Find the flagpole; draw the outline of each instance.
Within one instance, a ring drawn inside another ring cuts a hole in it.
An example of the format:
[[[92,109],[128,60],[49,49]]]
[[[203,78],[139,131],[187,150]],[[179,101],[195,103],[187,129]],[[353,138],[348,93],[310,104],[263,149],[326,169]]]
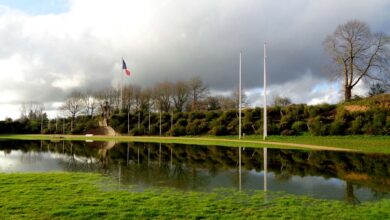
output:
[[[124,76],[123,69],[122,67],[121,77],[121,81],[120,96],[120,104],[119,102],[120,106],[119,107],[120,113],[122,113],[123,99],[123,84],[124,78],[123,78]],[[123,61],[123,56],[122,58],[122,63]]]
[[[267,136],[267,99],[266,95],[267,97],[266,91],[267,93],[266,85],[267,87],[266,80],[267,80],[266,73],[266,63],[267,59],[266,52],[266,43],[264,43],[264,77],[264,102],[263,125],[263,140],[265,140]]]
[[[242,64],[241,66],[242,58],[242,52],[240,52],[239,61],[239,139],[241,139],[242,130],[241,125],[242,127],[242,99],[241,101],[242,95],[241,96],[242,89],[241,85],[242,81]]]

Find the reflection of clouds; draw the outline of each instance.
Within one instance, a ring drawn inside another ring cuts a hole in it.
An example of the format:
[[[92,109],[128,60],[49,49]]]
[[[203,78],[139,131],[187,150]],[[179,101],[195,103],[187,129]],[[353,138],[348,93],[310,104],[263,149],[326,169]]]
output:
[[[30,151],[28,152],[24,152],[20,150],[14,150],[11,152],[6,154],[1,151],[0,156],[0,171],[5,172],[22,172],[37,171],[41,172],[50,171],[64,171],[65,167],[61,164],[66,161],[69,161],[70,156],[62,154],[57,153],[43,152],[34,152]],[[83,163],[91,160],[90,158],[82,157],[74,157],[78,162]]]
[[[268,172],[267,179],[268,189],[274,191],[283,191],[289,193],[301,195],[309,195],[314,196],[318,198],[333,199],[338,199],[342,201],[345,190],[345,181],[335,178],[326,178],[319,176],[303,176],[305,177],[291,175],[291,177],[287,179],[281,179],[276,175],[272,172]],[[248,172],[247,180],[245,187],[248,189],[259,189],[259,190],[263,188],[263,183],[264,171],[258,172],[252,170]],[[364,196],[370,199],[365,195],[370,191],[367,187],[361,191],[359,196]]]

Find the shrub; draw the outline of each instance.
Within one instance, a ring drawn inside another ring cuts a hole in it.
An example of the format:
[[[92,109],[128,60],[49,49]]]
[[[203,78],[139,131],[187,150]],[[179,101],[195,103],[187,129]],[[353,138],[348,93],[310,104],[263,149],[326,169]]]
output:
[[[227,135],[228,132],[225,126],[221,125],[217,126],[216,126],[211,129],[209,133],[212,135],[220,136],[223,135]]]
[[[304,132],[307,131],[307,126],[306,122],[302,121],[296,121],[292,124],[291,128],[298,133]]]
[[[187,120],[182,118],[183,119],[179,119],[176,123],[178,125],[183,127],[187,126],[188,123]]]
[[[201,119],[205,118],[205,114],[202,112],[190,112],[189,115],[189,120],[192,121],[197,119]]]
[[[363,123],[364,121],[362,116],[358,116],[355,118],[356,119],[352,121],[350,129],[349,129],[351,134],[360,134],[362,133],[362,129]]]
[[[332,135],[343,135],[344,133],[344,123],[339,121],[334,121],[330,126],[330,127],[329,133]]]
[[[310,134],[317,136],[320,135],[326,135],[328,131],[329,127],[329,126],[324,123],[324,119],[320,116],[317,116],[317,117],[309,119],[307,124]]]
[[[174,125],[172,129],[170,130],[170,134],[173,136],[182,136],[186,134],[186,128],[184,126],[178,125]]]
[[[267,134],[270,135],[279,135],[280,133],[280,126],[279,128],[278,124],[277,124],[272,123],[267,125]],[[258,134],[262,135],[263,133],[263,125],[262,123],[259,129],[257,129],[256,134]]]
[[[207,113],[206,111],[205,117],[206,121],[210,122],[211,121],[217,118],[221,115],[221,112],[217,111],[208,111]]]
[[[187,125],[186,130],[187,134],[190,135],[199,135],[205,132],[204,130],[208,129],[207,128],[207,124],[205,127],[205,123],[202,123],[202,121],[198,119],[195,120]]]
[[[136,127],[132,129],[131,128],[130,134],[136,136],[144,135],[144,128],[142,125],[140,128]]]
[[[383,134],[385,130],[386,120],[386,114],[383,112],[375,112],[373,116],[372,125],[374,129],[374,134]]]
[[[294,130],[286,129],[282,131],[281,134],[281,135],[286,136],[291,136],[296,134],[296,132]]]
[[[282,118],[281,116],[280,125],[280,127],[282,130],[290,128],[290,127],[293,122],[293,116],[290,112],[289,114],[285,114]]]

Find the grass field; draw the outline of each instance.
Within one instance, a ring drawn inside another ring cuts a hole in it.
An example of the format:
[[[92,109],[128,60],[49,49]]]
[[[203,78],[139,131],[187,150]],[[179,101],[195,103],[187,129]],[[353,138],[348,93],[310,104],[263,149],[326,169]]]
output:
[[[34,140],[87,140],[108,141],[113,140],[121,142],[129,141],[134,142],[147,142],[170,143],[190,144],[201,145],[211,145],[230,146],[235,147],[239,146],[246,147],[260,147],[279,148],[302,149],[310,149],[337,150],[346,151],[348,150],[372,153],[390,153],[390,136],[272,136],[268,137],[266,141],[262,141],[262,137],[253,135],[244,137],[242,140],[238,140],[236,136],[197,136],[193,137],[189,136],[181,137],[138,136],[100,136],[88,137],[77,135],[0,135],[0,139]]]
[[[33,173],[27,174],[20,173],[16,174],[0,174],[0,207],[1,219],[134,219],[199,219],[203,218],[222,219],[262,219],[277,218],[300,219],[390,219],[390,200],[383,200],[376,202],[368,202],[353,206],[341,201],[321,200],[308,197],[288,195],[281,193],[274,193],[258,191],[250,194],[236,192],[232,189],[221,189],[211,193],[174,191],[170,189],[149,190],[142,192],[133,192],[127,189],[118,190],[118,186],[106,178],[97,174],[75,173]]]

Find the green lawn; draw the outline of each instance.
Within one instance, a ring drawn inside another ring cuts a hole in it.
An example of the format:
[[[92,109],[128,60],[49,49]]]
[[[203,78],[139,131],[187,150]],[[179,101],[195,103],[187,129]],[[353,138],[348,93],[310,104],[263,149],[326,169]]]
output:
[[[266,141],[262,141],[262,137],[254,135],[244,137],[242,140],[238,140],[236,136],[200,136],[170,137],[146,136],[99,136],[89,137],[73,135],[67,135],[63,136],[57,135],[1,135],[0,139],[36,140],[85,140],[87,139],[105,141],[112,140],[124,142],[125,141],[142,142],[174,143],[204,145],[236,146],[249,147],[258,147],[303,149],[308,149],[343,150],[350,150],[373,153],[390,153],[390,136],[305,136],[269,136]]]
[[[143,192],[133,192],[129,190],[118,190],[118,185],[97,174],[75,173],[32,173],[28,174],[19,173],[15,174],[0,174],[0,207],[1,219],[157,219],[199,219],[203,218],[220,219],[267,219],[272,218],[295,219],[390,219],[390,200],[383,200],[376,202],[367,202],[354,206],[340,201],[322,200],[301,196],[288,195],[284,194],[258,191],[250,194],[237,192],[233,190],[223,189],[210,193],[194,192],[183,192],[170,189],[150,190]]]

